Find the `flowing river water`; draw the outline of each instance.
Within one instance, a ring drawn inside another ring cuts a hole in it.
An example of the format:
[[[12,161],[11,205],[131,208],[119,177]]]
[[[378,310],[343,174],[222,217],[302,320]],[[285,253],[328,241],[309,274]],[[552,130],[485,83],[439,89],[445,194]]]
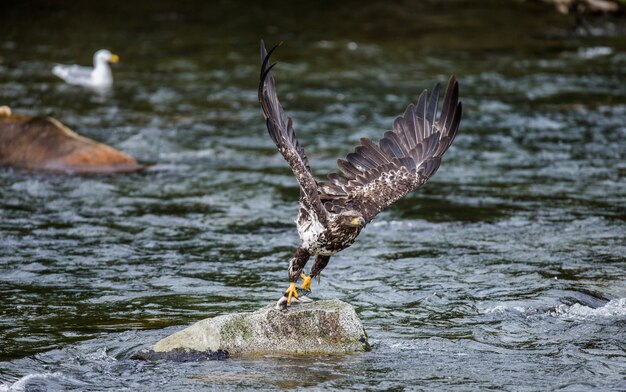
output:
[[[587,28],[574,28],[574,19],[530,3],[493,1],[403,2],[216,2],[118,1],[80,3],[58,0],[11,4],[0,15],[0,101],[19,113],[52,115],[80,133],[120,149],[154,166],[139,175],[80,177],[0,170],[0,391],[89,390],[234,390],[287,388],[401,390],[626,390],[626,22],[616,19],[591,20]],[[420,92],[455,73],[460,82],[464,111],[461,130],[435,177],[421,191],[411,194],[377,217],[352,247],[333,258],[314,289],[313,298],[338,298],[355,305],[371,338],[372,352],[346,356],[270,357],[187,363],[130,361],[130,354],[197,320],[230,312],[254,310],[275,300],[286,286],[286,264],[298,242],[295,226],[298,190],[294,177],[268,137],[256,98],[259,39],[270,45],[284,40],[274,59],[278,92],[318,178],[336,169],[335,160],[351,151],[363,135],[376,139]],[[50,74],[54,62],[90,64],[93,51],[104,47],[120,55],[113,91],[104,94],[66,85]]]

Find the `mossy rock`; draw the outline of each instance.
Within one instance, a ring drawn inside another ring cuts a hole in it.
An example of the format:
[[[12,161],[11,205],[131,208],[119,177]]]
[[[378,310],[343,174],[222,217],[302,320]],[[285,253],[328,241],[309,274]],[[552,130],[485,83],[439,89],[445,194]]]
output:
[[[172,352],[179,354],[184,351],[194,354],[205,352],[227,352],[231,356],[277,354],[327,354],[361,352],[369,350],[367,335],[360,320],[352,306],[339,300],[324,300],[293,305],[285,311],[276,309],[270,305],[253,312],[229,314],[203,320],[158,342],[152,350],[143,350],[143,352],[165,353]]]

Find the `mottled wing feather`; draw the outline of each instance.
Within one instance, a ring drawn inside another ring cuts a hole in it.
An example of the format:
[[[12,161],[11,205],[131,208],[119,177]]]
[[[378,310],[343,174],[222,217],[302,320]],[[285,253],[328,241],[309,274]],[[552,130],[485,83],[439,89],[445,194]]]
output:
[[[394,120],[393,130],[385,132],[384,137],[377,144],[369,139],[361,139],[361,145],[355,148],[354,152],[348,154],[346,160],[339,159],[338,164],[341,174],[331,173],[328,177],[329,181],[320,183],[320,197],[327,210],[336,213],[351,209],[359,211],[369,223],[377,214],[408,193],[420,187],[436,172],[440,164],[442,155],[447,151],[457,133],[461,116],[462,106],[458,99],[458,82],[452,76],[448,83],[440,117],[436,121],[436,115],[440,86],[436,85],[431,95],[425,91],[420,95],[416,104],[409,105],[403,115]]]
[[[278,46],[273,47],[268,55],[267,51],[262,41],[261,44],[261,55],[262,67],[260,76],[259,95],[259,99],[266,121],[269,133],[272,139],[280,149],[279,144],[286,144],[288,148],[293,149],[309,172],[311,172],[308,161],[303,149],[300,145],[292,125],[292,119],[286,115],[278,99],[275,87],[275,82],[271,70],[274,65],[268,66],[271,54]]]
[[[325,223],[327,219],[327,213],[323,206],[318,193],[317,184],[311,173],[307,157],[299,143],[292,125],[292,119],[286,115],[277,97],[274,80],[271,70],[274,65],[269,65],[270,56],[278,45],[273,47],[268,53],[262,40],[260,47],[262,63],[258,96],[266,122],[267,129],[278,149],[290,166],[299,183],[301,191],[301,200],[306,204],[305,208],[314,210],[320,222]]]
[[[440,85],[439,83],[435,85],[430,96],[426,113],[426,120],[431,124],[435,124],[436,118],[436,111],[438,103],[440,92]],[[434,128],[429,128],[432,129]]]

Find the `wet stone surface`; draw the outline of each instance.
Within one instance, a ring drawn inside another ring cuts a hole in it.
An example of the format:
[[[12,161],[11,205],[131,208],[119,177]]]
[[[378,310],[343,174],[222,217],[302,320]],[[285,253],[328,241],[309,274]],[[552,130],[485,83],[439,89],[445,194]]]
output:
[[[278,354],[331,354],[369,351],[370,348],[365,330],[353,307],[347,303],[337,300],[325,300],[292,305],[285,310],[278,310],[272,304],[253,312],[233,313],[203,320],[181,331],[175,333],[157,342],[154,347],[154,353],[165,353],[174,351],[175,357],[180,356],[181,350],[188,350],[192,357],[198,353],[227,352],[232,356]]]

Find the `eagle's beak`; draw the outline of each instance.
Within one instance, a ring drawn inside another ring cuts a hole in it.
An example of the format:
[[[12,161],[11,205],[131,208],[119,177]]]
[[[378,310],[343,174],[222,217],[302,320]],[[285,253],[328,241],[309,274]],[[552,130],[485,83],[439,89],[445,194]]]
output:
[[[116,54],[112,54],[109,60],[109,61],[111,64],[115,64],[115,63],[119,62],[120,57]]]
[[[364,218],[360,217],[356,218],[355,218],[350,222],[351,224],[352,225],[360,227],[364,227],[366,222],[365,222]]]

